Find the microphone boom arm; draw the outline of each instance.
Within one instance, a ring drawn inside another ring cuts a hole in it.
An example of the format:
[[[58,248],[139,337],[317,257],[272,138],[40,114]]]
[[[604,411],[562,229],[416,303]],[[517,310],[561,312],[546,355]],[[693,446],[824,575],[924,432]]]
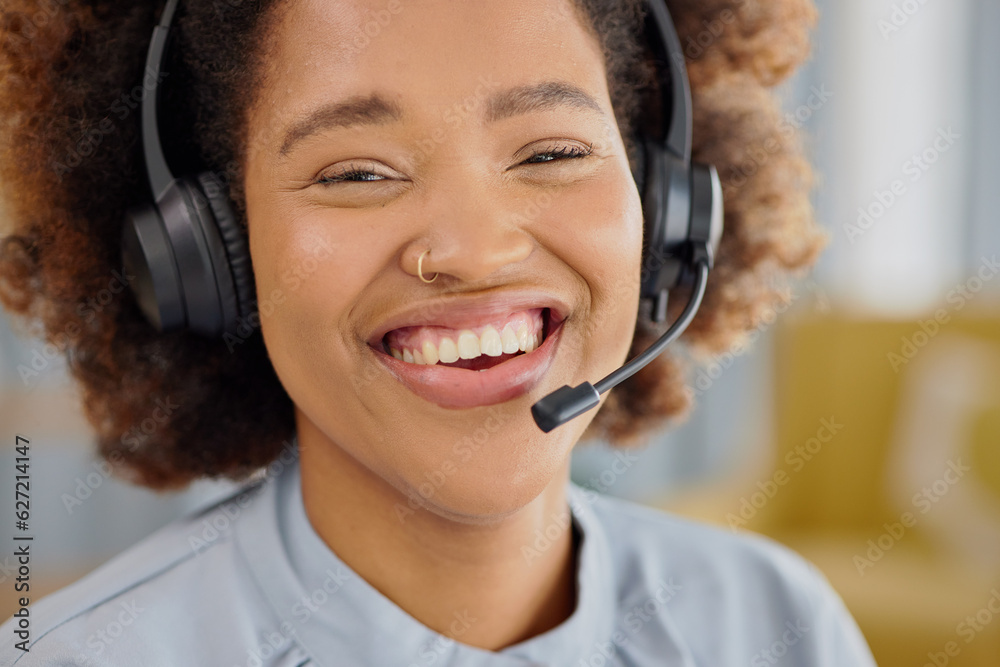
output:
[[[710,260],[703,255],[695,264],[697,273],[691,297],[684,310],[677,319],[659,339],[636,357],[601,380],[595,385],[585,382],[575,388],[566,385],[550,393],[532,405],[531,410],[535,422],[543,432],[548,432],[598,405],[601,394],[622,382],[640,370],[658,356],[666,347],[683,333],[693,319],[705,294]]]

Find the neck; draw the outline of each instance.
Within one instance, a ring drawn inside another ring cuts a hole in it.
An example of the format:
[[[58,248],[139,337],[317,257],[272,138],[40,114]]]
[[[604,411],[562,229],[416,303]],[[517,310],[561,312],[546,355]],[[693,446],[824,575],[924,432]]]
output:
[[[313,428],[300,428],[299,439],[303,500],[307,516],[316,533],[346,565],[423,625],[465,644],[494,652],[552,629],[567,619],[576,607],[576,548],[565,490],[569,477],[569,459],[541,494],[521,509],[501,518],[482,523],[459,522],[419,506],[410,513],[410,499]]]

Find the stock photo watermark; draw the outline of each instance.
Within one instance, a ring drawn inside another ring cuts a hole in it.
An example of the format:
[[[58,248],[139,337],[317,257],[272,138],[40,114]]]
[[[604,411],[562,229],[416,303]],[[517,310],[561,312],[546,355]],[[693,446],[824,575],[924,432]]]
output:
[[[750,663],[751,667],[765,667],[777,664],[788,652],[791,647],[796,645],[810,629],[799,618],[794,621],[785,621],[785,628],[780,637],[767,647],[752,656]]]
[[[759,145],[751,146],[745,151],[746,157],[737,164],[730,167],[723,184],[724,189],[739,188],[743,186],[767,164],[772,156],[782,151],[785,145],[777,137],[769,136]],[[823,84],[818,87],[812,86],[805,102],[790,112],[786,112],[778,125],[778,131],[783,138],[789,139],[809,121],[835,95]]]
[[[161,71],[158,75],[147,66],[142,82],[131,89],[122,93],[108,108],[106,114],[96,126],[90,128],[74,142],[73,146],[63,158],[53,163],[53,169],[60,178],[80,165],[84,159],[95,154],[105,137],[118,129],[118,124],[109,116],[114,115],[121,123],[139,108],[146,96],[170,74]]]
[[[296,636],[297,627],[304,624],[340,591],[349,581],[358,579],[354,573],[339,564],[335,572],[329,568],[325,570],[323,581],[309,593],[301,596],[288,611],[295,623],[285,618],[275,630],[260,633],[259,638],[246,651],[245,667],[261,667],[281,650]]]
[[[619,664],[618,648],[625,645],[651,621],[666,608],[667,604],[683,590],[683,586],[670,577],[666,580],[658,579],[656,587],[645,601],[634,605],[624,614],[618,627],[612,635],[610,641],[595,642],[589,657],[579,659],[574,667],[606,667]]]
[[[31,357],[27,364],[22,363],[17,366],[17,371],[25,387],[31,387],[32,381],[52,368],[56,361],[62,358],[68,348],[77,341],[84,331],[84,326],[89,326],[111,303],[124,294],[136,276],[114,269],[112,269],[107,285],[78,304],[76,310],[79,321],[73,320],[67,323],[63,331],[56,332],[52,337],[52,342],[45,342],[40,349],[32,348]]]
[[[884,530],[878,537],[868,540],[865,554],[856,554],[852,560],[860,576],[864,577],[865,571],[875,565],[904,538],[908,531],[917,525],[919,516],[912,511],[904,511],[895,522],[882,524]],[[945,469],[940,477],[924,487],[912,496],[911,503],[920,515],[926,515],[946,496],[953,486],[959,483],[967,472],[971,471],[971,467],[963,464],[961,458],[947,461]]]
[[[241,493],[235,499],[222,503],[203,518],[195,532],[188,535],[188,544],[196,556],[199,556],[222,537],[228,534],[245,509],[251,506],[254,499],[258,497],[264,485],[282,473],[287,465],[294,463],[298,458],[298,450],[294,441],[285,440],[281,452],[254,478],[257,483]]]
[[[478,426],[470,433],[461,437],[452,444],[451,453],[455,458],[448,457],[434,470],[425,472],[425,479],[414,490],[420,497],[410,496],[405,504],[400,502],[395,503],[392,511],[400,523],[404,523],[407,518],[423,506],[423,502],[432,498],[446,482],[448,478],[457,472],[460,464],[468,462],[512,416],[509,412],[498,406],[491,406],[487,411],[488,416],[482,425]]]
[[[233,353],[237,347],[248,340],[261,327],[261,313],[267,318],[274,313],[277,307],[283,304],[288,296],[296,291],[318,270],[320,263],[333,253],[333,248],[325,241],[319,241],[311,254],[282,272],[280,281],[284,287],[276,287],[262,300],[254,301],[255,310],[244,317],[238,317],[235,330],[223,332],[222,338],[229,352]]]
[[[867,205],[859,207],[856,221],[843,223],[842,228],[848,240],[852,245],[862,236],[877,224],[909,191],[909,186],[904,178],[895,178],[886,189],[873,190],[873,197]],[[939,159],[955,145],[961,136],[950,127],[938,129],[936,138],[922,151],[914,154],[901,165],[900,170],[903,176],[908,176],[909,184],[914,184],[920,181]]]
[[[968,615],[958,623],[955,629],[955,634],[967,645],[974,641],[978,635],[987,629],[1000,612],[1000,590],[993,588],[989,591],[990,596],[982,607],[972,614]],[[958,657],[962,651],[962,646],[957,640],[949,640],[942,646],[940,651],[927,652],[927,661],[921,667],[946,667],[952,663],[952,658]]]
[[[75,510],[84,504],[103,483],[113,475],[114,468],[125,460],[120,450],[113,450],[106,458],[96,461],[91,464],[95,470],[82,477],[78,475],[75,479],[76,485],[73,493],[63,493],[61,499],[68,515],[72,515]],[[174,411],[181,407],[181,403],[175,403],[170,396],[165,399],[157,397],[153,400],[154,406],[149,415],[122,435],[120,440],[130,453],[134,451],[163,425],[168,422]]]
[[[449,635],[441,634],[429,640],[420,650],[418,657],[419,661],[411,662],[408,667],[427,667],[438,661],[454,644],[456,639],[464,634],[478,621],[477,617],[471,616],[468,609],[452,612],[453,619],[449,625]]]
[[[744,11],[755,12],[759,9],[757,0],[739,0],[735,9],[726,8],[721,11],[713,19],[705,19],[701,21],[702,28],[697,34],[688,36],[683,47],[684,55],[691,60],[698,60],[704,55],[737,19],[737,12]]]
[[[892,370],[897,373],[905,366],[941,332],[944,326],[951,321],[952,313],[960,311],[981,292],[985,285],[1000,273],[1000,267],[995,254],[990,258],[982,257],[980,266],[975,274],[962,283],[955,286],[946,296],[946,302],[952,306],[951,311],[942,307],[935,311],[932,317],[919,321],[917,330],[910,334],[900,338],[899,349],[887,352],[887,360]]]
[[[370,45],[373,39],[377,38],[386,27],[392,22],[393,18],[403,12],[403,5],[401,0],[390,0],[380,9],[376,10],[368,9],[366,13],[367,20],[355,31],[353,36],[347,42],[341,42],[357,55]]]
[[[542,529],[537,527],[534,531],[535,539],[531,545],[521,545],[521,553],[527,564],[530,565],[553,545],[570,527],[573,512],[580,512],[579,505],[570,499],[571,510],[551,514],[549,523]]]
[[[836,421],[836,416],[820,419],[820,425],[813,436],[789,450],[784,457],[785,464],[792,470],[790,474],[784,467],[776,469],[770,478],[756,482],[758,490],[749,495],[740,498],[738,514],[728,513],[724,517],[733,532],[743,527],[778,494],[779,488],[787,485],[791,478],[791,474],[799,473],[810,462],[821,453],[825,445],[829,444],[844,429],[844,425]]]
[[[888,41],[892,35],[901,31],[910,21],[930,0],[904,0],[898,3],[893,3],[890,13],[887,17],[881,18],[877,21],[877,26],[884,40]]]
[[[694,377],[689,386],[684,387],[689,398],[701,397],[710,390],[714,383],[722,377],[723,373],[735,363],[737,358],[753,345],[777,320],[778,316],[786,312],[794,301],[798,298],[798,294],[794,292],[780,295],[778,305],[766,309],[762,315],[760,324],[745,336],[740,338],[728,349],[716,355],[711,356],[706,362],[699,364]]]

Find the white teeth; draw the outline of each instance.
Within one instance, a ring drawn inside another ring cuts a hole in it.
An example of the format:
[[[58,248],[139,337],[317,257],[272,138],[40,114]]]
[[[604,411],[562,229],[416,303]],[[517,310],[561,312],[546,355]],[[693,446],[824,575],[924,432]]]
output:
[[[456,362],[459,358],[459,352],[454,341],[450,338],[445,337],[441,341],[438,347],[439,358],[440,362],[449,363]]]
[[[474,334],[471,330],[463,330],[459,332],[457,347],[459,356],[463,359],[473,359],[481,355],[481,349],[479,337]]]
[[[518,326],[517,330],[517,334],[519,349],[521,351],[526,351],[528,343],[528,330],[526,325],[522,323]]]
[[[424,341],[421,348],[405,349],[389,348],[393,357],[404,362],[425,365],[434,365],[439,362],[452,363],[461,359],[473,359],[483,354],[493,357],[521,352],[529,353],[537,349],[542,342],[542,332],[529,333],[529,328],[523,321],[516,328],[511,324],[504,325],[502,332],[498,332],[494,326],[487,326],[479,337],[469,329],[460,330],[457,335],[457,342],[451,338],[442,338],[438,346],[428,339]]]
[[[425,341],[423,345],[423,351],[424,363],[428,365],[433,365],[437,363],[439,359],[438,348],[430,341]]]
[[[518,338],[510,324],[507,324],[504,328],[501,335],[502,348],[502,352],[506,354],[516,353],[520,350]]]
[[[481,335],[479,342],[482,353],[492,357],[497,357],[504,353],[500,334],[493,326],[488,326]]]

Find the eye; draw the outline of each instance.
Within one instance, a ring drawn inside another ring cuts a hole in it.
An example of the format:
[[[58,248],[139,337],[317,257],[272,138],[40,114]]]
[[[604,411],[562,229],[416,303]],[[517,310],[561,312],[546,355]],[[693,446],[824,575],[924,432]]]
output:
[[[340,183],[367,182],[388,180],[388,177],[374,172],[367,168],[368,165],[360,165],[351,163],[346,166],[321,175],[314,183],[327,186]]]
[[[524,161],[524,164],[537,164],[564,159],[581,158],[592,154],[592,144],[585,147],[572,145],[565,145],[554,147],[547,147],[546,149],[533,153],[529,158]]]
[[[370,172],[358,170],[351,170],[344,173],[324,176],[318,182],[322,184],[327,184],[339,182],[373,181],[384,180],[384,177]]]

